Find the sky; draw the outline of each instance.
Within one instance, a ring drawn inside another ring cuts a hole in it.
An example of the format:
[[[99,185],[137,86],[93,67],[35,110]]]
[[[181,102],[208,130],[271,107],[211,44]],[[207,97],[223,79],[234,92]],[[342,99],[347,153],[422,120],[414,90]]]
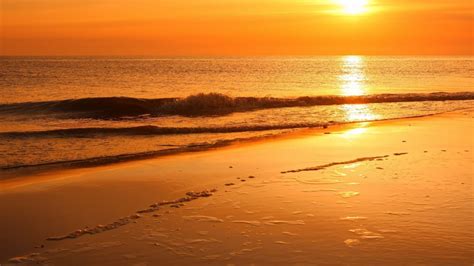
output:
[[[350,14],[342,4],[346,0],[0,0],[0,55],[82,55],[189,56],[244,56],[273,55],[473,55],[474,4],[472,0],[368,0],[362,13]]]

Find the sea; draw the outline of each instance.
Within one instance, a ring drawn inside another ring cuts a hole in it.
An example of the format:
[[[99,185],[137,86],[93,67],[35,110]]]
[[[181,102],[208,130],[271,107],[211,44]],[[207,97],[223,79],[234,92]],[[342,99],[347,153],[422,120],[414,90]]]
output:
[[[311,57],[218,57],[206,58],[184,57],[165,58],[157,57],[0,57],[0,174],[18,170],[33,171],[49,167],[85,167],[211,149],[245,141],[261,139],[309,128],[329,127],[338,124],[424,116],[474,107],[474,57],[466,56],[449,57],[367,56]]]

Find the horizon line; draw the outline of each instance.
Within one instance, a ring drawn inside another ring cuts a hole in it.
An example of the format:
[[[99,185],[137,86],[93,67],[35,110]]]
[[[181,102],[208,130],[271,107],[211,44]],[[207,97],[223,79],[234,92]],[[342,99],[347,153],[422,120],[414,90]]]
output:
[[[127,54],[120,55],[116,54],[112,54],[108,55],[107,54],[97,55],[82,55],[66,54],[68,55],[60,54],[44,54],[46,55],[41,54],[31,55],[27,54],[23,55],[6,55],[0,54],[0,57],[4,58],[7,57],[77,57],[75,58],[82,57],[129,57],[140,58],[138,57],[147,58],[153,57],[162,58],[241,58],[248,57],[246,58],[269,57],[343,57],[350,56],[373,57],[407,57],[411,56],[422,57],[473,57],[474,54],[317,54],[297,55],[299,54],[292,55],[288,54],[280,55],[276,54],[272,55],[208,55],[167,55],[151,54],[147,55]]]

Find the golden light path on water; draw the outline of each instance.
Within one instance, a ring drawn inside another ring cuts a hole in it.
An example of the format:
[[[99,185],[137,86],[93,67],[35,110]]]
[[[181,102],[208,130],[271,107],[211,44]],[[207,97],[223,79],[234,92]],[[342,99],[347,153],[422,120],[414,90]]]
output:
[[[364,58],[360,56],[344,56],[341,61],[341,75],[339,76],[339,80],[341,83],[341,94],[346,96],[350,96],[361,95],[367,94],[365,83],[367,79],[365,73],[365,65]]]
[[[359,56],[344,56],[341,61],[341,75],[339,76],[341,95],[348,96],[358,96],[368,94],[368,89],[366,82],[368,79],[365,73],[365,62],[363,57]],[[358,104],[356,105],[344,105],[340,107],[345,111],[348,121],[362,121],[373,120],[381,117],[373,112],[368,105],[362,104]]]

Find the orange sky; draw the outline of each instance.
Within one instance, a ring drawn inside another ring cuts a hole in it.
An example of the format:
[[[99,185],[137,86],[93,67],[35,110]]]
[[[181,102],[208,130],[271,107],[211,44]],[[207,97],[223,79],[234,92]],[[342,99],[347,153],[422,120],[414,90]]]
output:
[[[472,0],[370,0],[369,13],[352,16],[340,12],[335,0],[42,0],[0,0],[1,32],[1,42],[0,47],[2,55],[159,55],[164,56],[197,55],[331,55],[354,54],[368,55],[415,54],[450,54],[473,55],[473,41],[474,9]]]

